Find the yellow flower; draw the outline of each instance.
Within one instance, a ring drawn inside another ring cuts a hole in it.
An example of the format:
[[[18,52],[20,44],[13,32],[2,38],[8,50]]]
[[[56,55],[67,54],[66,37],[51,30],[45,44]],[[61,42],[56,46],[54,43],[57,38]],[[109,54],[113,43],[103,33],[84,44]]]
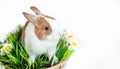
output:
[[[67,37],[69,39],[73,39],[73,38],[72,34],[68,34]]]
[[[74,41],[70,44],[72,44],[72,46],[77,46],[77,42]]]
[[[1,52],[3,54],[7,53],[6,52],[6,50],[2,49]]]
[[[10,45],[6,45],[5,48],[5,50],[9,51],[11,48],[11,46]]]
[[[71,47],[75,47],[78,46],[78,42],[74,40],[72,40],[71,42],[70,40],[70,45]]]
[[[10,44],[3,44],[3,48],[1,48],[1,54],[4,54],[10,51],[12,47]]]
[[[68,35],[68,38],[71,39],[74,37],[72,35]]]

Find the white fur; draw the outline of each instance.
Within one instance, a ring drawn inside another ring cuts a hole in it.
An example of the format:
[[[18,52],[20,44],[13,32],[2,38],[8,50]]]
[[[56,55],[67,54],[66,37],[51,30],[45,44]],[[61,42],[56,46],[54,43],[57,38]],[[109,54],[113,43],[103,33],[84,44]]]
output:
[[[61,25],[63,24],[61,24],[56,20],[51,19],[47,18],[46,19],[48,23],[49,23],[52,28],[53,33],[51,35],[53,36],[50,36],[51,37],[50,40],[52,38],[54,40],[59,40],[60,35],[63,33],[64,29],[65,28]],[[48,35],[48,40],[49,38],[49,37]]]
[[[51,22],[50,25],[52,26],[52,30],[53,30],[52,34],[48,36],[45,40],[41,40],[37,38],[36,34],[34,32],[34,25],[31,23],[30,22],[26,28],[25,35],[26,33],[25,40],[25,47],[30,57],[30,60],[34,61],[36,57],[40,54],[47,53],[50,60],[54,55],[53,63],[58,61],[57,60],[57,59],[55,55],[57,43],[58,43],[60,37],[59,34],[60,34],[56,28],[55,30],[55,26],[51,25]]]

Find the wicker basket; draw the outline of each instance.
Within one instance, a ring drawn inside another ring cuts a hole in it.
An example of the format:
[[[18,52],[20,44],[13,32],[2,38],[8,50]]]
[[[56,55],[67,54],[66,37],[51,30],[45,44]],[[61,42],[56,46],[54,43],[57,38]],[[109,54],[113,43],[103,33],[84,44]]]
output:
[[[63,69],[65,64],[66,64],[67,61],[64,61],[52,67],[46,68],[49,69]]]

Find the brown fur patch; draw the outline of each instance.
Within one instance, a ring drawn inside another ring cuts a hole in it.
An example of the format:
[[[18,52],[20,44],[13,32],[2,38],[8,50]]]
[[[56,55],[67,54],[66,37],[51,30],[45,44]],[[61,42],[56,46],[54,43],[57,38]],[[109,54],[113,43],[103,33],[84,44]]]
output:
[[[34,6],[29,7],[32,8],[30,9],[34,11],[36,15],[40,15],[45,17],[48,18],[55,20],[56,20],[56,19],[50,16],[42,14],[38,8]]]
[[[30,9],[34,11],[36,15],[39,15],[41,13],[38,8],[37,8],[33,6],[29,7],[32,8]]]
[[[47,15],[44,17],[49,18],[55,20],[56,20],[56,19],[50,16]]]
[[[26,21],[26,22],[23,28],[22,33],[21,39],[24,44],[25,36],[25,32],[26,28],[29,23],[29,21]]]
[[[34,30],[37,37],[42,40],[46,38],[47,36],[51,34],[52,30],[50,24],[45,20],[46,19],[42,17],[38,17],[36,20],[35,30]],[[47,26],[48,30],[45,29]]]

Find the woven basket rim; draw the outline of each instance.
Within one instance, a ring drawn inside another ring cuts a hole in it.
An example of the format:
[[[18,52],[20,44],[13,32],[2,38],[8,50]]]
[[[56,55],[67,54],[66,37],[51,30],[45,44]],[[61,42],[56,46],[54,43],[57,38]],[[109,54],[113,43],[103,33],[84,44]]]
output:
[[[68,60],[64,60],[66,61],[63,61],[51,67],[45,68],[48,69],[56,69],[56,67],[59,68],[59,67],[63,67],[66,63]]]

